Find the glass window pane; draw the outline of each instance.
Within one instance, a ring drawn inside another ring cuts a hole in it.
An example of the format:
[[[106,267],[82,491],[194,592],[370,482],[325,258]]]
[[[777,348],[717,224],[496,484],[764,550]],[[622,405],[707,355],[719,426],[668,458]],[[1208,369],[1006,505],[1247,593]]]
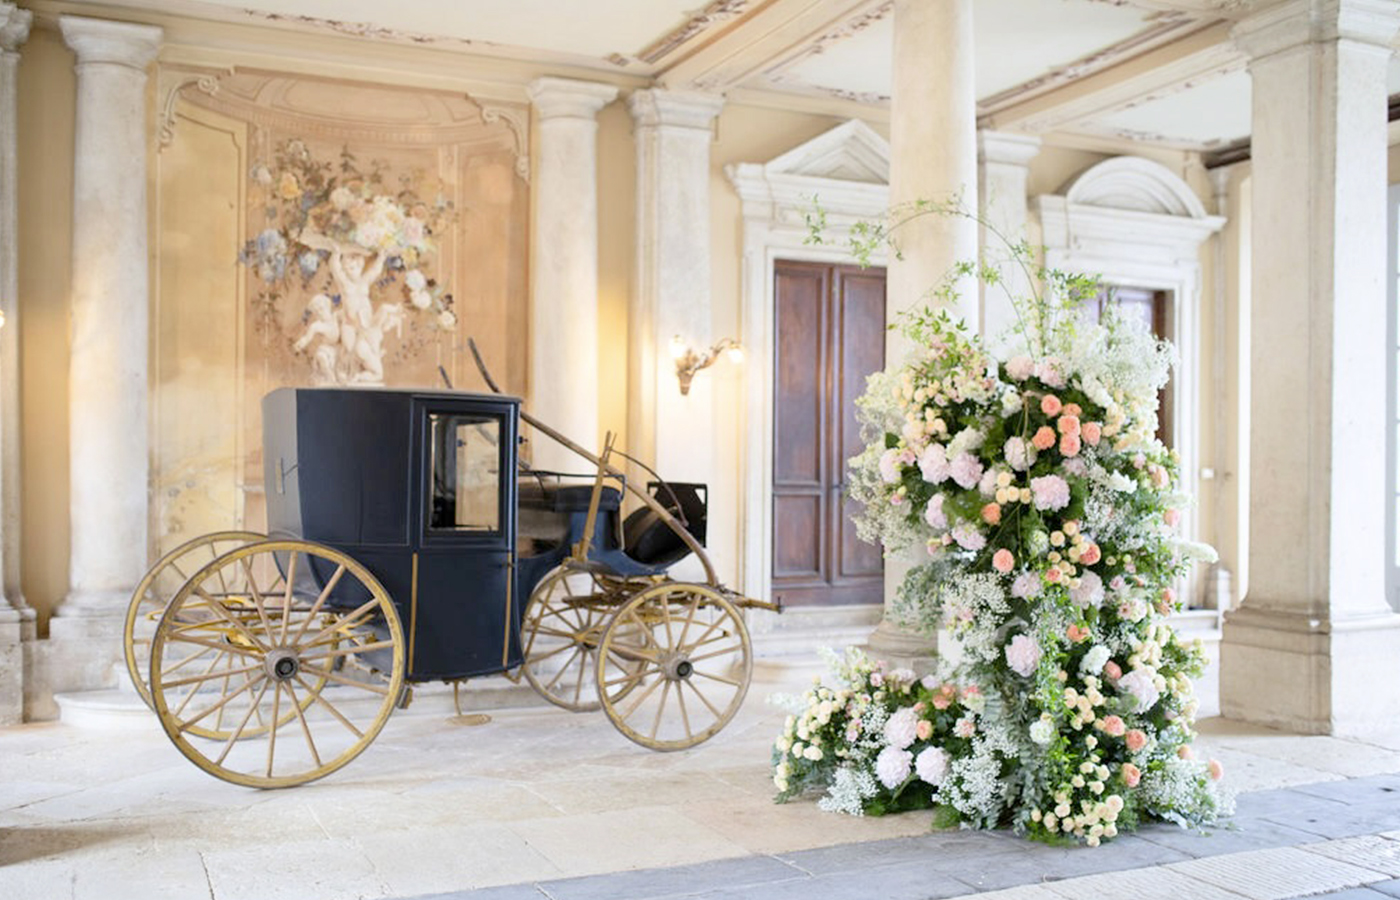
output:
[[[436,530],[491,532],[500,530],[499,420],[490,416],[430,414],[430,429],[432,468],[429,527]]]

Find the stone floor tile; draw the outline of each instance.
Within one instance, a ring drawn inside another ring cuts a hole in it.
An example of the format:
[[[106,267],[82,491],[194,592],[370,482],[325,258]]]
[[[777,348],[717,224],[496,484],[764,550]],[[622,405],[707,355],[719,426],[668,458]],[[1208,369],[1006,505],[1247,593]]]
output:
[[[1069,900],[1100,900],[1111,897],[1130,897],[1134,900],[1240,900],[1239,895],[1209,883],[1159,867],[1140,869],[1078,877],[1046,883],[1042,886],[1051,892]]]
[[[637,900],[695,894],[723,889],[746,887],[807,878],[806,874],[774,857],[766,856],[753,856],[661,869],[627,872],[541,882],[539,886],[552,900]]]
[[[1393,897],[1400,897],[1400,879],[1373,883],[1367,886],[1368,888],[1382,895]]]
[[[1030,884],[999,890],[978,893],[972,896],[977,900],[1061,900],[1059,896],[1042,884]]]
[[[1222,745],[1258,755],[1347,777],[1359,777],[1400,771],[1400,750],[1393,750],[1365,743],[1326,736],[1281,735],[1268,737],[1252,737],[1222,740]]]
[[[371,864],[391,897],[539,881],[562,876],[562,870],[546,858],[525,839],[500,823],[412,829],[380,829],[372,818],[361,821],[361,835],[352,843]]]
[[[1363,805],[1341,805],[1340,810],[1329,808],[1321,808],[1292,815],[1270,815],[1268,820],[1310,832],[1324,838],[1332,839],[1377,833],[1400,827],[1400,804],[1386,803]]]
[[[980,891],[985,891],[1094,874],[1132,869],[1190,859],[1183,853],[1130,835],[1121,837],[1098,848],[1080,846],[1056,847],[1026,842],[1016,853],[979,860],[979,868],[957,870],[958,877]]]
[[[1168,823],[1156,823],[1140,829],[1136,834],[1143,839],[1181,852],[1193,857],[1297,845],[1315,840],[1315,834],[1262,819],[1235,818],[1203,831],[1182,828]]]
[[[972,888],[929,865],[922,863],[906,863],[901,865],[883,866],[864,871],[848,871],[771,883],[709,891],[694,896],[694,900],[813,900],[873,900],[936,900],[973,894]]]
[[[768,799],[747,797],[741,802],[706,802],[693,804],[685,808],[686,815],[753,853],[780,853],[844,843],[857,843],[928,833],[932,814],[925,811],[878,817],[855,817],[821,811],[813,801],[797,801],[778,805]]]
[[[1262,818],[1278,819],[1285,816],[1292,816],[1317,810],[1344,811],[1346,804],[1344,800],[1302,792],[1294,788],[1278,790],[1269,790],[1243,794],[1237,798],[1235,819]]]
[[[549,900],[548,896],[534,884],[519,884],[463,891],[456,891],[412,898],[410,900]]]
[[[1233,790],[1245,792],[1265,791],[1330,780],[1343,780],[1345,776],[1293,760],[1262,755],[1249,750],[1226,746],[1214,747],[1198,744],[1197,749],[1200,757],[1217,759],[1223,765],[1228,785]]]
[[[512,822],[507,826],[566,874],[584,875],[679,865],[747,855],[744,847],[672,807],[650,806],[624,810]]]
[[[1292,789],[1298,792],[1346,803],[1360,803],[1391,802],[1400,804],[1400,774],[1386,774],[1374,776],[1301,785],[1297,785]]]
[[[734,803],[741,800],[751,804],[771,805],[770,799],[757,797],[703,772],[633,772],[608,777],[546,782],[534,786],[533,791],[542,800],[565,814],[573,814],[625,809],[654,804],[656,797],[665,797],[668,803],[686,806],[702,802]]]
[[[1400,878],[1400,843],[1378,835],[1366,835],[1356,837],[1302,845],[1298,849],[1319,854],[1325,857],[1380,872],[1394,878]]]
[[[210,849],[202,852],[210,887],[200,895],[216,900],[305,900],[310,897],[381,897],[389,894],[388,885],[360,848],[349,843],[324,840],[265,840],[259,844],[227,849]]]
[[[960,830],[947,830],[912,837],[855,844],[844,844],[788,853],[778,854],[780,858],[806,872],[819,875],[904,863],[925,862],[954,871],[974,868],[998,855],[1017,853],[1023,846],[1019,840],[1001,833]]]
[[[1213,856],[1171,865],[1169,869],[1192,878],[1207,882],[1254,900],[1279,900],[1362,885],[1386,879],[1382,874],[1292,848],[1279,848]]]

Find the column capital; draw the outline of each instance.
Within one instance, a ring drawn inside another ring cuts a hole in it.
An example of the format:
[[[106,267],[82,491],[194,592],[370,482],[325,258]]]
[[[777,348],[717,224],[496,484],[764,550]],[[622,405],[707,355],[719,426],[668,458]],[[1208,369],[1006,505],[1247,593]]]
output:
[[[1042,140],[1036,136],[982,129],[977,132],[978,155],[979,163],[997,163],[1027,167],[1041,149]]]
[[[1400,10],[1392,0],[1284,0],[1242,20],[1230,31],[1235,43],[1253,59],[1263,58],[1308,43],[1343,39],[1376,46],[1389,52],[1391,43],[1400,27]]]
[[[714,119],[720,111],[725,101],[723,96],[703,92],[654,89],[635,90],[628,99],[629,109],[637,125],[647,127],[666,126],[704,130],[708,132]]]
[[[541,77],[531,82],[527,88],[527,94],[541,119],[568,118],[578,118],[593,121],[600,109],[616,98],[619,89],[615,86],[599,83],[553,77]]]
[[[59,18],[60,29],[66,44],[76,53],[78,65],[93,63],[118,65],[144,71],[159,51],[164,29],[154,26],[65,15]]]
[[[17,8],[13,3],[0,3],[0,53],[14,53],[27,40],[32,22],[32,14],[29,10]]]

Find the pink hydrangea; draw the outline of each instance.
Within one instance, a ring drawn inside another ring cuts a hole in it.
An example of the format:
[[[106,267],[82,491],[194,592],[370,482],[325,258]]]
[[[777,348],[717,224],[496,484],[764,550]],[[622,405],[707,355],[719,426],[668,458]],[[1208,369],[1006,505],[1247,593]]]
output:
[[[1063,388],[1065,384],[1061,361],[1057,358],[1052,356],[1048,356],[1035,363],[1035,376],[1047,385],[1055,389]]]
[[[983,473],[983,467],[980,461],[970,453],[961,453],[953,460],[949,469],[949,474],[958,485],[965,489],[970,489],[977,485]]]
[[[961,523],[952,529],[952,537],[963,549],[975,552],[983,549],[986,545],[986,538],[978,529],[968,523]]]
[[[1133,696],[1137,702],[1134,711],[1140,713],[1149,709],[1159,700],[1160,692],[1154,683],[1151,672],[1143,669],[1136,669],[1118,678],[1116,687],[1122,693]]]
[[[877,757],[875,765],[877,779],[888,789],[894,790],[904,783],[910,774],[913,755],[910,751],[892,746],[886,746]]]
[[[1016,381],[1023,381],[1031,376],[1035,370],[1035,363],[1028,355],[1017,355],[1008,360],[1005,365],[1008,377]]]
[[[899,479],[899,464],[900,450],[896,448],[889,448],[879,457],[879,472],[882,480],[886,483],[896,483]]]
[[[1003,574],[1009,574],[1015,566],[1015,559],[1011,551],[1005,548],[1002,548],[997,550],[993,556],[992,563],[994,568],[999,572]]]
[[[922,751],[915,760],[915,771],[919,778],[927,783],[936,786],[940,785],[946,776],[950,766],[950,757],[942,748],[930,747]]]
[[[1034,673],[1040,661],[1042,654],[1041,648],[1035,639],[1027,635],[1017,634],[1004,649],[1005,658],[1009,667],[1018,674],[1024,677],[1028,677]]]
[[[1016,578],[1012,585],[1011,592],[1013,596],[1019,599],[1028,599],[1038,596],[1041,592],[1041,579],[1036,573],[1027,571]]]
[[[934,443],[927,446],[918,459],[918,464],[923,478],[926,482],[937,484],[947,479],[949,471],[944,445]]]
[[[1069,592],[1071,600],[1081,609],[1096,608],[1102,604],[1105,594],[1103,583],[1099,575],[1091,571],[1084,571],[1080,574],[1078,585],[1071,588]]]
[[[978,484],[978,491],[985,497],[991,497],[995,495],[996,488],[997,470],[993,468],[988,468],[984,473]]]
[[[924,519],[930,527],[940,531],[948,527],[948,522],[943,510],[945,495],[941,493],[935,493],[929,500],[925,510]]]
[[[1057,475],[1052,474],[1031,479],[1030,485],[1033,495],[1036,508],[1043,511],[1047,510],[1054,511],[1068,506],[1070,499],[1069,485],[1063,478]]]

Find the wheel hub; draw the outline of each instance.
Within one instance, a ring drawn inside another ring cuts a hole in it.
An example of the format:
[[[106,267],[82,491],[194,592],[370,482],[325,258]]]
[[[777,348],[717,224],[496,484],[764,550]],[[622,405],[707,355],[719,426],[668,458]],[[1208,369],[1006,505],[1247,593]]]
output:
[[[269,651],[265,659],[265,668],[269,677],[278,682],[287,682],[299,675],[300,665],[296,650],[289,648],[279,647]]]
[[[664,678],[669,681],[676,682],[687,679],[692,675],[694,667],[685,654],[681,653],[676,653],[662,661],[660,668]]]

